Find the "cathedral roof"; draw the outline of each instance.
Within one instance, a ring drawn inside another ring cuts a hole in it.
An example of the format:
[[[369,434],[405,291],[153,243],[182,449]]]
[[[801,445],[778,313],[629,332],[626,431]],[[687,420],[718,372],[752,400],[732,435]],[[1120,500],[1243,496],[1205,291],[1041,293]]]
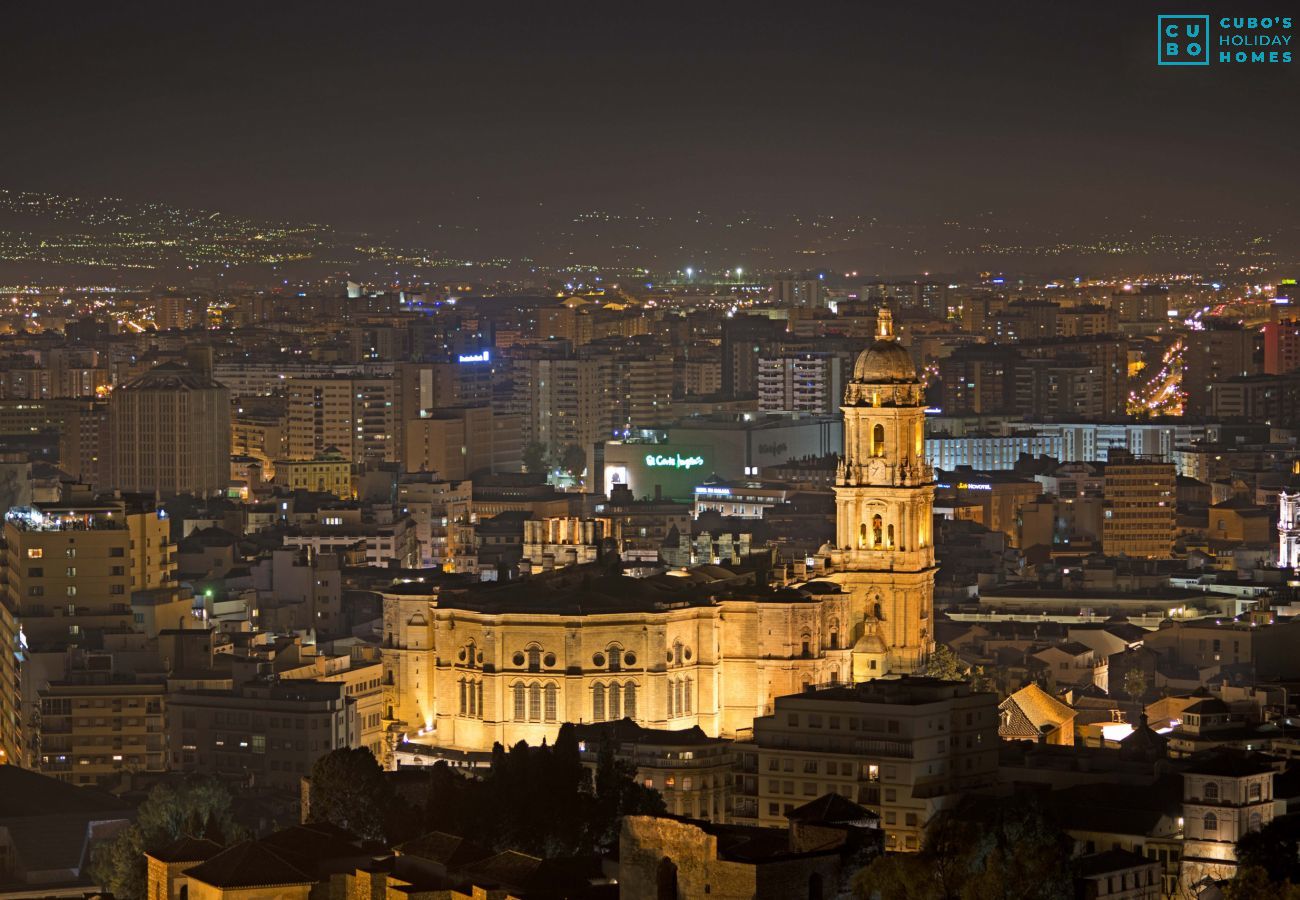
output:
[[[883,654],[887,652],[887,648],[882,638],[873,631],[863,633],[854,646],[853,653],[860,653]]]

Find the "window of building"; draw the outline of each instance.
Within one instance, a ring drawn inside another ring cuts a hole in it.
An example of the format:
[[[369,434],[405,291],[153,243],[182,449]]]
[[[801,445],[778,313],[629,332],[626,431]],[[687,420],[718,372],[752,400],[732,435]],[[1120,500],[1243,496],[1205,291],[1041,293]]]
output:
[[[526,690],[524,684],[516,684],[513,688],[513,706],[514,720],[523,722],[526,718]]]
[[[1217,833],[1217,816],[1211,812],[1205,814],[1203,821],[1204,832],[1208,835]]]
[[[1208,782],[1205,786],[1204,791],[1206,800],[1219,800],[1219,786],[1214,782]]]
[[[605,721],[605,689],[603,685],[598,684],[593,687],[593,721]]]
[[[636,696],[637,686],[633,683],[629,683],[624,686],[623,693],[623,712],[625,717],[635,719],[637,715]]]
[[[43,557],[43,548],[29,548],[27,551],[27,558],[32,559],[38,559]]]

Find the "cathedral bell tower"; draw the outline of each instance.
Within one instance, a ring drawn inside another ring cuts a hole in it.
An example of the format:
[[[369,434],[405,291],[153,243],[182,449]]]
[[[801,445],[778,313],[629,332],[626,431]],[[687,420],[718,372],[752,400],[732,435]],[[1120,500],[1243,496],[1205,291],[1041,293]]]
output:
[[[933,646],[932,617],[934,574],[932,505],[934,496],[933,470],[924,457],[924,393],[909,352],[894,339],[890,310],[881,308],[875,342],[858,356],[843,402],[844,454],[837,473],[835,489],[837,518],[835,547],[829,552],[834,581],[850,594],[854,622],[853,678],[856,682],[883,675],[915,672],[922,667]]]

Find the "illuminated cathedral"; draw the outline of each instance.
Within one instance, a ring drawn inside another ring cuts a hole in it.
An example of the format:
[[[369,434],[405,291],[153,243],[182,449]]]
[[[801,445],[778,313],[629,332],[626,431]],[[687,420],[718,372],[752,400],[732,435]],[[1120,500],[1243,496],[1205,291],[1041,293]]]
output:
[[[934,566],[932,535],[933,476],[924,458],[924,394],[909,353],[895,341],[888,310],[881,310],[877,339],[857,359],[843,401],[845,448],[836,479],[836,540],[822,549],[815,579],[770,590],[755,586],[753,576],[715,567],[673,571],[641,580],[574,567],[512,582],[451,589],[422,585],[399,586],[384,594],[385,721],[391,765],[394,747],[403,740],[461,752],[486,752],[496,743],[553,741],[562,723],[631,719],[648,728],[683,729],[698,726],[711,736],[733,736],[751,729],[754,718],[772,712],[774,698],[818,684],[850,682],[917,671],[931,651]]]

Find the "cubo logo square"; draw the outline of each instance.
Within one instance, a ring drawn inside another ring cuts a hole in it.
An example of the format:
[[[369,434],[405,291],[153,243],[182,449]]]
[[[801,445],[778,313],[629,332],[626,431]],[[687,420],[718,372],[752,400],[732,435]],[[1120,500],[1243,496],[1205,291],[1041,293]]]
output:
[[[1206,66],[1210,65],[1209,42],[1209,15],[1159,15],[1158,20],[1158,66]]]

